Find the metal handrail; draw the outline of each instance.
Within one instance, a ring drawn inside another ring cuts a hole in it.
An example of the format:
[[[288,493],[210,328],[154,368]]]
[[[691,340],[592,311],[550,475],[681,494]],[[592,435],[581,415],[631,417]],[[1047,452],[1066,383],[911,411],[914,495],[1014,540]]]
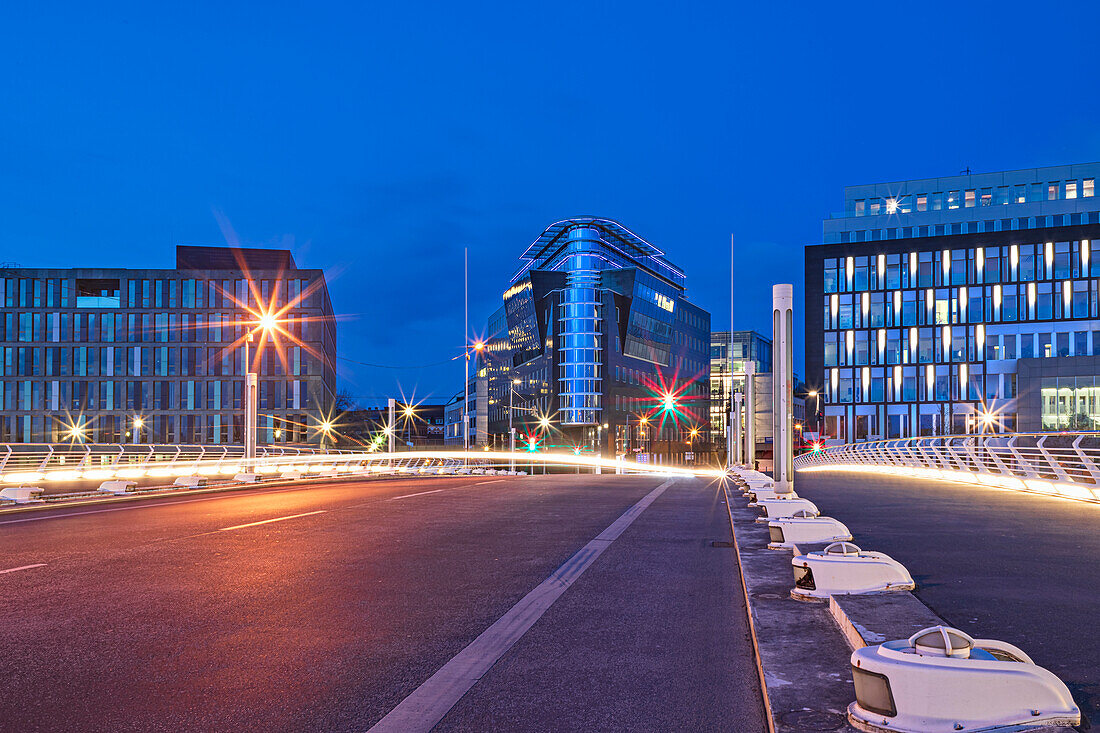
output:
[[[795,462],[796,471],[846,470],[871,472],[963,482],[1065,497],[1078,500],[1100,502],[1100,432],[1036,433],[959,435],[879,440],[825,447],[799,456]]]
[[[0,458],[0,486],[18,486],[41,482],[105,481],[157,478],[203,477],[242,480],[253,474],[293,477],[337,473],[375,473],[419,471],[439,468],[486,469],[508,466],[512,461],[535,464],[565,464],[627,472],[671,472],[683,474],[714,474],[714,470],[655,466],[553,453],[523,453],[440,451],[410,451],[391,453],[377,451],[325,450],[314,448],[261,447],[255,459],[245,460],[243,446],[231,446],[65,443],[61,444],[0,444],[5,449]]]

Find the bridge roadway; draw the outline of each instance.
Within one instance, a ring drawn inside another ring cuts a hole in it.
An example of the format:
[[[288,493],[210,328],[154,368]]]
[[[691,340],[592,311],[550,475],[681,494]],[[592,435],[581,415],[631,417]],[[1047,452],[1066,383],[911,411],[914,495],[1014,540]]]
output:
[[[727,514],[715,484],[692,479],[667,480],[663,477],[579,476],[412,478],[248,489],[236,492],[0,515],[0,729],[7,731],[299,730],[367,731],[417,689],[430,704],[443,698],[426,681],[527,596],[540,613],[538,587],[558,593],[566,575],[573,582],[512,646],[472,645],[489,668],[442,718],[436,731],[653,730],[766,730],[734,551],[710,543],[731,540]],[[413,708],[396,729],[429,729],[437,721]],[[596,544],[603,554],[576,555]],[[573,556],[568,570],[545,582]],[[644,511],[629,511],[651,499]]]
[[[1018,645],[1038,663],[1064,680],[1089,720],[1100,721],[1100,522],[1100,505],[955,483],[831,471],[796,473],[795,487],[798,494],[815,502],[822,513],[846,523],[859,547],[887,553],[905,565],[918,583],[917,596],[947,622],[976,637],[1001,639]]]

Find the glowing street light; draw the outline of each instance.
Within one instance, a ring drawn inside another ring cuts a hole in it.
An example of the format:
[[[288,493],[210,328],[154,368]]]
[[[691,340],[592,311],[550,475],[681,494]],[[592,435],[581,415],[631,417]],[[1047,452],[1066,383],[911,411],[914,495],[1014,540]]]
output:
[[[244,457],[246,461],[252,461],[256,458],[258,390],[258,376],[252,369],[249,350],[256,332],[261,332],[265,335],[279,327],[278,320],[274,314],[267,310],[258,314],[253,313],[257,318],[255,326],[246,332],[244,342],[245,380],[244,410],[245,414]]]

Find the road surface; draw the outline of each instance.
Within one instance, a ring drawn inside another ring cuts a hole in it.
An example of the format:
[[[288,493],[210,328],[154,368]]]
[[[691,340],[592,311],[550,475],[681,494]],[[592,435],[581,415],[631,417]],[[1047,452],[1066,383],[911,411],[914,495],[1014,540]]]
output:
[[[533,477],[415,478],[280,488],[0,515],[0,681],[0,729],[16,731],[291,730],[368,731],[412,694],[438,701],[439,688],[425,683],[469,646],[488,668],[439,720],[419,719],[411,723],[436,730],[765,730],[734,551],[710,544],[730,540],[728,521],[716,487],[696,480],[629,476],[553,475]],[[507,649],[472,641],[546,586],[560,595]]]

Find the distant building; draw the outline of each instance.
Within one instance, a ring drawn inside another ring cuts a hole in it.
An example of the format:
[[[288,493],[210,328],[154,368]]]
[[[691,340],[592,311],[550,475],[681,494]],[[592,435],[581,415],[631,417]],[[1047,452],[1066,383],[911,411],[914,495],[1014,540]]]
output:
[[[276,310],[285,334],[274,341],[258,336],[252,346],[259,382],[259,443],[320,443],[320,425],[331,414],[335,389],[336,328],[323,271],[298,269],[289,251],[239,248],[179,246],[175,269],[74,268],[68,269],[9,268],[0,271],[0,346],[3,350],[0,381],[0,442],[54,442],[80,440],[89,442],[241,444],[243,437],[244,334],[256,324],[260,310]]]
[[[772,366],[772,340],[755,331],[720,331],[711,333],[710,391],[711,395],[710,417],[711,441],[724,450],[731,394],[745,392],[744,377],[746,363],[753,362],[756,374],[770,373]]]
[[[825,435],[840,441],[997,431],[1100,429],[1100,374],[1093,357],[1100,355],[1100,197],[1095,196],[1100,163],[1072,165],[846,187],[844,212],[823,222],[824,243],[806,247],[806,361],[809,388],[820,393]]]
[[[666,260],[662,251],[616,222],[608,219],[581,217],[552,223],[522,254],[522,265],[503,294],[503,308],[492,315],[479,352],[471,391],[477,401],[477,421],[471,425],[471,444],[507,446],[509,413],[518,435],[533,436],[540,446],[613,455],[655,454],[679,463],[689,451],[708,451],[710,314],[686,300],[685,274]],[[673,392],[676,420],[656,417],[663,392]]]
[[[445,424],[445,405],[441,402],[428,402],[406,403],[403,398],[395,401],[394,414],[394,429],[395,449],[400,450],[439,447],[444,446]],[[342,446],[361,448],[368,447],[373,442],[384,447],[388,446],[389,404],[387,399],[360,400],[356,408],[338,417],[339,432],[345,439],[341,442]]]

